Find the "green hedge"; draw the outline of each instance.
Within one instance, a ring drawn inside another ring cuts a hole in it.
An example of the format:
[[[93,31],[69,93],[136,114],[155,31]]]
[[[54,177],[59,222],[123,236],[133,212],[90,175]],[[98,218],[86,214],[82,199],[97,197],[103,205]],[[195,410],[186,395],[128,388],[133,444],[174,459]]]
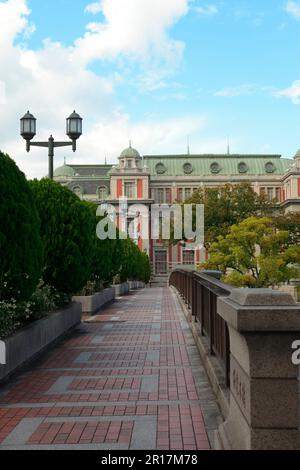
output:
[[[94,241],[92,235],[94,223],[91,213],[75,194],[68,189],[48,179],[43,179],[39,181],[35,180],[30,183],[39,212],[41,223],[41,233],[44,249],[44,265],[43,281],[59,291],[72,294],[77,292],[84,286],[91,276],[91,265],[93,253]]]
[[[121,263],[120,277],[122,282],[128,280],[138,280],[147,283],[149,282],[151,273],[149,257],[146,253],[142,253],[139,248],[132,239],[129,238],[121,241],[123,250],[122,254]]]
[[[91,213],[94,220],[94,227],[93,231],[94,243],[91,272],[93,281],[95,278],[100,279],[105,283],[111,283],[114,277],[119,276],[121,283],[129,279],[149,282],[150,276],[150,263],[147,254],[141,253],[138,247],[131,238],[124,239],[120,238],[120,232],[116,228],[116,239],[110,239],[100,240],[97,236],[97,225],[104,218],[96,216],[97,206],[92,203],[84,203]],[[107,232],[109,223],[113,224],[113,222],[109,222],[105,229]]]
[[[93,253],[91,263],[91,280],[99,279],[105,284],[108,284],[112,282],[114,276],[118,274],[120,270],[121,257],[122,253],[122,242],[118,239],[110,239],[100,240],[97,236],[97,224],[104,218],[96,216],[97,208],[96,204],[84,202],[84,204],[89,211],[93,220],[93,226],[91,235],[93,239]],[[118,230],[116,230],[116,231],[118,235]]]
[[[14,161],[7,155],[0,152],[0,197],[1,201],[0,208],[0,300],[8,300],[12,298],[20,300],[27,300],[34,291],[38,283],[40,277],[42,265],[42,245],[39,230],[39,220],[32,193],[23,173],[18,168]]]

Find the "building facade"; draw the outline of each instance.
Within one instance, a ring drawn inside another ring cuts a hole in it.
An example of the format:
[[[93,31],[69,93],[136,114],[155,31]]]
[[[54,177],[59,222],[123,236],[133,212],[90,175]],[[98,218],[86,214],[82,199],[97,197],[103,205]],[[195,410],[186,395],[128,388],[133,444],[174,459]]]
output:
[[[117,165],[79,165],[65,164],[55,170],[54,179],[61,184],[66,186],[82,199],[99,204],[106,202],[115,206],[117,214],[117,223],[120,229],[132,229],[134,220],[140,214],[138,204],[150,209],[153,203],[171,205],[176,202],[183,202],[200,188],[215,187],[229,183],[234,184],[248,182],[258,194],[263,193],[285,211],[300,210],[300,149],[293,159],[283,158],[279,155],[250,155],[228,154],[218,155],[214,154],[196,155],[148,155],[142,156],[131,145],[120,154]],[[194,265],[205,259],[205,253],[198,249],[189,249],[188,244],[178,243],[177,246],[157,240],[145,240],[140,236],[142,228],[138,221],[131,234],[136,240],[141,250],[145,250],[150,256],[155,276],[166,276],[176,265]],[[119,200],[125,197],[127,197],[129,209],[132,208],[132,214],[125,222],[129,227],[120,226],[119,209]]]

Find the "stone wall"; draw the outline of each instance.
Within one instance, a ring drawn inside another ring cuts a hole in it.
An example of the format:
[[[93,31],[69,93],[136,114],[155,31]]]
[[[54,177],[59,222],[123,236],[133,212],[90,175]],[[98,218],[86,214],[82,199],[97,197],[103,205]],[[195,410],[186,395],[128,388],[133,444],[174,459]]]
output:
[[[5,380],[13,373],[22,366],[33,359],[52,343],[57,340],[81,322],[82,311],[80,303],[72,303],[70,306],[63,310],[55,312],[44,318],[29,325],[9,338],[5,339],[2,343],[5,347],[5,364],[0,365],[0,382]]]
[[[102,291],[91,296],[73,296],[73,300],[80,303],[82,305],[82,309],[83,313],[93,314],[100,310],[104,306],[115,299],[115,290],[112,286]]]
[[[293,342],[300,339],[300,307],[289,294],[269,289],[234,289],[229,297],[218,299],[217,308],[219,315],[228,323],[230,338],[230,404],[229,415],[216,434],[216,447],[220,449],[247,450],[293,450],[300,449],[299,412],[299,383],[298,379],[299,367],[292,362]]]

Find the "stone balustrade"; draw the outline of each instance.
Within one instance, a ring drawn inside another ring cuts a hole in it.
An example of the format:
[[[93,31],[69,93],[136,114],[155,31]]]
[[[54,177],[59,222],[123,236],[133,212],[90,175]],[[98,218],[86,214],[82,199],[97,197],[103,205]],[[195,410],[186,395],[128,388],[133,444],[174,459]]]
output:
[[[218,314],[225,320],[229,328],[230,342],[230,407],[228,417],[216,433],[216,448],[223,449],[263,450],[270,449],[300,449],[299,412],[299,367],[292,362],[293,342],[300,338],[300,307],[289,294],[269,289],[234,289],[228,298],[218,298],[217,305]]]

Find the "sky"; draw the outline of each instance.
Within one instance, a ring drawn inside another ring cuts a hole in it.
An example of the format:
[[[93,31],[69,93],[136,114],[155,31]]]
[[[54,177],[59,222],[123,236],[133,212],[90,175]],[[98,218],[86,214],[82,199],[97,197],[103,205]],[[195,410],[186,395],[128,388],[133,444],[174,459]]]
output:
[[[191,153],[226,153],[228,138],[231,153],[273,153],[292,158],[300,146],[300,0],[41,0],[0,0],[0,149],[10,155],[29,178],[46,176],[48,166],[46,149],[33,148],[27,155],[24,142],[19,134],[19,119],[29,109],[37,119],[37,140],[47,140],[51,133],[58,140],[65,140],[65,118],[75,109],[84,118],[84,132],[75,155],[69,147],[56,149],[55,166],[61,166],[65,157],[68,163],[86,164],[91,163],[116,163],[118,156],[131,139],[134,147],[142,154],[186,154],[188,137]]]

